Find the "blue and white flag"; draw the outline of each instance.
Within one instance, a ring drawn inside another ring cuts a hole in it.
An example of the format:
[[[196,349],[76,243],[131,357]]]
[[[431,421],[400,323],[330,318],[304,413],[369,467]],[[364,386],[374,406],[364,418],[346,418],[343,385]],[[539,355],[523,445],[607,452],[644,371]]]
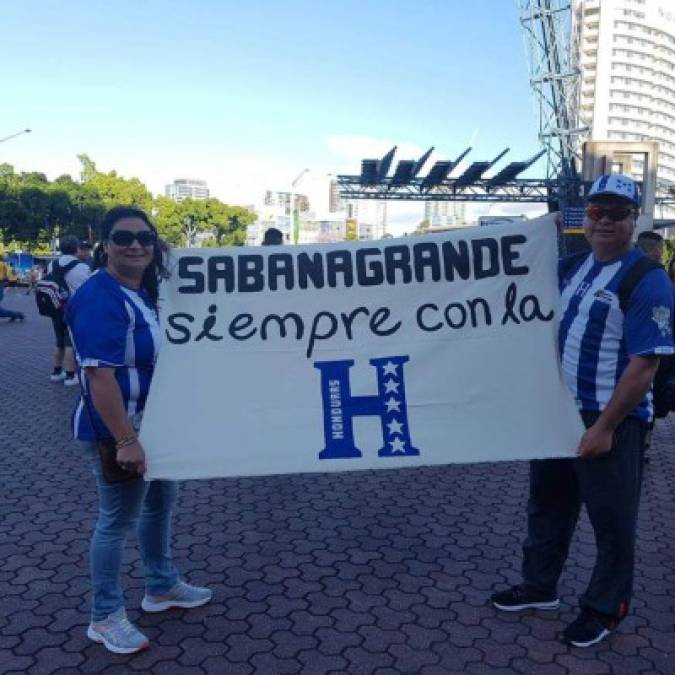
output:
[[[162,287],[161,314],[163,342],[145,414],[140,440],[148,455],[148,478],[180,479],[402,467],[437,464],[572,456],[584,429],[571,395],[562,381],[556,347],[559,311],[556,271],[556,228],[548,216],[534,221],[466,229],[418,237],[310,246],[174,250],[171,279]]]

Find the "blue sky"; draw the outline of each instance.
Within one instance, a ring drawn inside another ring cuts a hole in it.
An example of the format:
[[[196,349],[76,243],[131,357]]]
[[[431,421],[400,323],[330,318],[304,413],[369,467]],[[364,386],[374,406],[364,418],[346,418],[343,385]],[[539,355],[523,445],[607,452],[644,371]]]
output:
[[[29,126],[34,133],[0,145],[0,159],[23,169],[43,170],[51,176],[77,172],[76,153],[87,152],[102,169],[140,177],[155,192],[179,175],[205,178],[218,198],[243,203],[256,202],[265,188],[282,189],[304,168],[310,168],[304,191],[325,194],[326,173],[359,171],[359,157],[376,155],[397,142],[406,159],[434,144],[436,159],[454,157],[470,144],[475,148],[467,160],[489,159],[506,146],[513,148],[507,159],[520,160],[538,151],[536,114],[527,81],[527,67],[515,0],[341,0],[337,2],[298,0],[205,0],[192,3],[154,0],[79,1],[30,0],[5,4],[0,32],[3,102],[0,112],[0,137]]]

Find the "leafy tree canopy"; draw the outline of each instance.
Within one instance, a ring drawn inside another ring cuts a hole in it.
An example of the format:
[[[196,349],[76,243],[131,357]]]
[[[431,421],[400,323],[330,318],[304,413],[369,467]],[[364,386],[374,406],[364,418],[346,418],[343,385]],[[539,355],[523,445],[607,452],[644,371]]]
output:
[[[116,171],[102,172],[98,170],[94,161],[85,153],[78,156],[81,166],[79,181],[63,174],[51,182],[42,172],[17,172],[12,165],[0,162],[0,245],[15,246],[24,250],[43,250],[57,238],[67,233],[91,240],[96,240],[96,226],[107,209],[117,205],[131,205],[142,209],[153,217],[161,236],[174,246],[212,245],[217,246],[241,245],[245,242],[246,226],[255,221],[255,214],[243,207],[227,205],[214,198],[203,200],[186,199],[179,203],[163,196],[154,197],[139,178],[123,178]]]

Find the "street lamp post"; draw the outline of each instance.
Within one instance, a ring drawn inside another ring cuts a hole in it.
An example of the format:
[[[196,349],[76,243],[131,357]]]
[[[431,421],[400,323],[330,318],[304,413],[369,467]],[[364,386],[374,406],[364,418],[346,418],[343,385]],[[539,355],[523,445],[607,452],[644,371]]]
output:
[[[31,133],[31,129],[27,128],[0,139],[0,143],[10,140],[21,135]]]
[[[296,221],[294,203],[294,192],[296,186],[302,178],[310,169],[306,168],[305,167],[291,183],[291,186],[289,198],[289,208],[291,231],[294,245],[298,243],[299,233],[299,225]]]

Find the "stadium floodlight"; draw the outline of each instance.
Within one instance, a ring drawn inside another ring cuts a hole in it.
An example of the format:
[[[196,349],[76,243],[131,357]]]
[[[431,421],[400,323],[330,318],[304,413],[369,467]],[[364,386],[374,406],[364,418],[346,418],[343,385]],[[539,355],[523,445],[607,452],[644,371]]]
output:
[[[429,173],[424,179],[420,187],[420,191],[429,190],[432,188],[442,184],[453,170],[471,150],[470,146],[453,161],[437,161],[433,166]]]
[[[398,146],[394,146],[389,152],[384,155],[382,159],[378,163],[378,167],[377,172],[378,182],[382,182],[386,177],[388,173],[392,163],[395,154]]]
[[[421,191],[428,190],[441,184],[446,179],[453,167],[453,161],[436,161],[427,175],[423,180],[420,189]]]
[[[361,173],[359,183],[364,186],[373,186],[378,184],[378,160],[370,159],[363,159],[361,165]]]
[[[509,150],[508,147],[491,161],[486,161],[474,162],[466,169],[464,173],[455,180],[454,187],[459,188],[466,187],[480,180],[483,174],[498,162]]]
[[[488,181],[488,187],[495,187],[509,182],[513,180],[521,173],[527,169],[546,153],[546,150],[543,150],[529,159],[521,162],[512,162],[504,168]]]
[[[419,158],[415,164],[412,174],[411,178],[415,178],[419,173],[426,162],[430,156],[434,149],[433,145],[432,147]]]
[[[466,187],[476,182],[489,167],[491,162],[485,161],[481,161],[477,162],[473,162],[454,182],[454,188],[461,188]]]
[[[410,184],[414,178],[416,178],[418,174],[435,148],[432,147],[417,160],[400,160],[394,173],[388,187],[399,187]]]
[[[416,163],[414,160],[400,160],[390,182],[390,186],[400,186],[409,184],[413,177],[413,173],[415,169]]]
[[[384,155],[380,160],[372,159],[364,159],[361,164],[362,166],[359,183],[364,186],[375,186],[383,182],[386,177],[392,163],[397,147],[395,145],[391,150]]]

